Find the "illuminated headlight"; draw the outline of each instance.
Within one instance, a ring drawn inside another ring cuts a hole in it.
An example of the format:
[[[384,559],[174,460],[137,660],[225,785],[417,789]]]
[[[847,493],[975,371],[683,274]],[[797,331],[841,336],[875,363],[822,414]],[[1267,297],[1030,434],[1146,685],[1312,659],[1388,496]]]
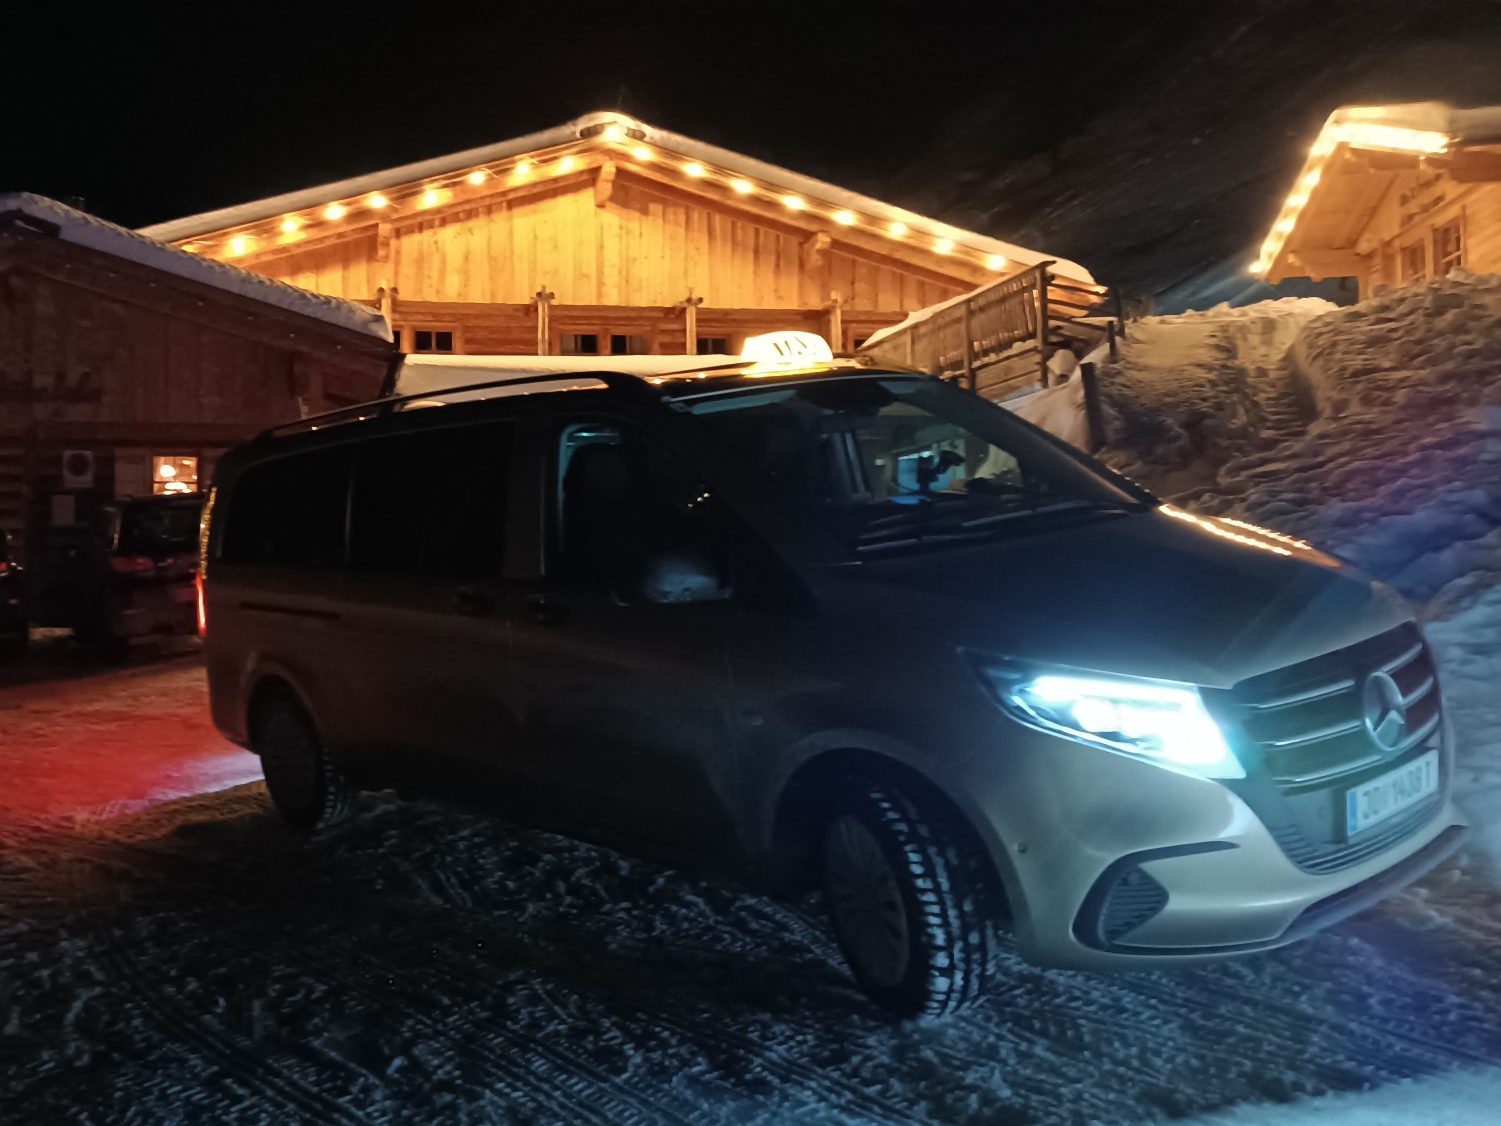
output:
[[[1154,681],[1055,672],[1025,672],[981,664],[979,669],[1004,709],[1022,723],[1082,742],[1152,761],[1166,767],[1211,778],[1245,778],[1245,772],[1194,687]]]

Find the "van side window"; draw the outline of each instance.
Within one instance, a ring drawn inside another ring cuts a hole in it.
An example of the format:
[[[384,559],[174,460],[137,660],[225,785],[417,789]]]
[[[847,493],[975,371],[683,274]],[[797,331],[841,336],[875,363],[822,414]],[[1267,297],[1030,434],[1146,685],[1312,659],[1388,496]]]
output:
[[[612,580],[633,578],[649,555],[686,551],[723,565],[725,552],[723,530],[710,489],[686,462],[637,429],[604,421],[597,423],[576,423],[563,428],[559,453],[558,502],[560,562],[564,571],[576,577]]]
[[[359,448],[351,510],[350,568],[358,571],[396,573],[466,580],[496,579],[503,573],[507,490],[514,425],[504,422],[432,429],[365,442]]]
[[[222,556],[225,563],[298,568],[334,567],[343,563],[351,454],[348,445],[280,457],[248,467],[234,485],[229,501]]]

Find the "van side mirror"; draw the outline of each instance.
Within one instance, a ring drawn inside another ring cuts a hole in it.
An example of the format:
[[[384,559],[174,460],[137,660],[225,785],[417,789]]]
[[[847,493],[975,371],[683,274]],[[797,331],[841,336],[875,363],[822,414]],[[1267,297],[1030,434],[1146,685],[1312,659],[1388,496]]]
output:
[[[728,600],[731,596],[731,589],[722,569],[704,553],[690,550],[676,550],[648,555],[643,562],[636,598],[630,600],[656,604],[671,604]]]

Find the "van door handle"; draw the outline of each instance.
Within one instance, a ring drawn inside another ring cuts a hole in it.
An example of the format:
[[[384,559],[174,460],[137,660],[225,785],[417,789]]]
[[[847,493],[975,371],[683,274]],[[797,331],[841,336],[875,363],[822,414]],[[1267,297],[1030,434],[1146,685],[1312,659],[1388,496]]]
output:
[[[567,620],[568,612],[567,604],[555,597],[544,595],[531,595],[525,601],[527,617],[533,623],[551,625],[561,624]]]
[[[480,616],[488,613],[494,609],[497,599],[491,592],[474,587],[460,587],[455,592],[453,598],[454,609],[460,613],[473,616]]]

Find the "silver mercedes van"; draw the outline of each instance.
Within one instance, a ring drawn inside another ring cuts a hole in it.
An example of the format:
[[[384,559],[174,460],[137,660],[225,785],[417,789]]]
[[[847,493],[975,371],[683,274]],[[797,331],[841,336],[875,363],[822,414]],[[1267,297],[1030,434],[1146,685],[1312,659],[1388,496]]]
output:
[[[227,736],[260,755],[273,804],[295,826],[310,831],[347,815],[359,789],[386,788],[485,801],[515,817],[639,853],[735,872],[755,886],[791,894],[821,886],[833,929],[856,980],[876,1003],[899,1015],[950,1013],[984,993],[999,935],[1010,931],[1022,955],[1044,965],[1101,969],[1197,962],[1281,946],[1351,914],[1424,874],[1457,848],[1465,827],[1449,796],[1452,748],[1434,663],[1409,610],[1390,592],[1301,540],[1172,507],[998,406],[922,374],[795,359],[680,371],[518,372],[435,385],[269,431],[221,460],[205,519],[202,606],[214,721]]]

